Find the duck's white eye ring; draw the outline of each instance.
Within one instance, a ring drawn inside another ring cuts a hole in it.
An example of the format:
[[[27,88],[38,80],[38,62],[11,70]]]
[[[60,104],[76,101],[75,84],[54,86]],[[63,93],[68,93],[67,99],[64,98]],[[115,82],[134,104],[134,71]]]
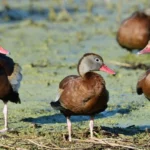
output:
[[[99,58],[95,58],[96,63],[97,62],[100,62],[100,59]]]

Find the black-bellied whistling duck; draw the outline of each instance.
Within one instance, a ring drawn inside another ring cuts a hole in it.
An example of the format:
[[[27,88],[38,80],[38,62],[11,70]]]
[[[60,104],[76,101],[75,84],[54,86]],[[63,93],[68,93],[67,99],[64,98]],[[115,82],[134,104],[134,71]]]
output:
[[[4,115],[4,129],[0,130],[0,132],[4,132],[8,130],[7,113],[8,112],[7,105],[8,101],[10,101],[16,103],[20,103],[20,100],[18,92],[18,87],[19,89],[21,78],[22,80],[21,67],[20,68],[19,64],[15,63],[14,62],[11,58],[6,56],[7,53],[8,55],[8,51],[0,47],[0,98],[4,103],[4,107],[3,111]]]
[[[109,98],[109,94],[105,86],[105,82],[102,76],[92,71],[102,71],[106,72],[110,74],[115,74],[115,72],[107,67],[104,63],[102,57],[96,54],[92,53],[87,53],[83,55],[83,56],[79,61],[77,69],[79,74],[79,76],[75,75],[71,75],[66,77],[60,82],[59,87],[59,98],[58,96],[55,102],[51,102],[51,106],[56,109],[60,110],[60,112],[64,114],[64,115],[67,119],[68,130],[69,134],[69,141],[71,141],[71,125],[70,116],[73,115],[87,115],[91,117],[90,120],[89,127],[90,125],[90,133],[91,139],[93,136],[93,127],[94,115],[105,110],[107,107],[107,103]]]
[[[145,97],[149,100],[150,100],[150,69],[148,70],[143,74],[139,77],[137,85],[137,93],[140,95],[144,93]],[[144,49],[137,53],[139,54],[143,54],[150,53],[150,43],[148,43],[148,44]]]
[[[142,12],[138,11],[132,14],[133,15],[123,21],[121,24],[119,29],[117,33],[117,40],[121,47],[125,48],[130,51],[132,51],[134,49],[143,49],[147,44],[150,39],[150,15],[148,14],[149,12],[145,10],[145,11]]]

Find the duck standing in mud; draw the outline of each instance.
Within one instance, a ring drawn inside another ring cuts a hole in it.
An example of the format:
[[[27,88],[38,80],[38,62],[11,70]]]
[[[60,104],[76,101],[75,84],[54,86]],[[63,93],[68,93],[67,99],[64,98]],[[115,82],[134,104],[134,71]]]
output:
[[[54,102],[50,103],[53,108],[59,110],[67,118],[68,131],[69,135],[69,141],[71,141],[71,124],[70,117],[73,115],[86,115],[90,116],[90,121],[89,125],[90,129],[90,136],[92,139],[93,135],[93,130],[94,118],[95,114],[96,114],[103,111],[107,108],[107,103],[109,99],[109,94],[105,86],[105,82],[102,76],[92,71],[102,71],[106,72],[110,74],[115,74],[115,72],[106,66],[103,61],[102,57],[96,54],[92,53],[87,53],[83,55],[83,57],[79,60],[77,69],[79,74],[79,76],[75,75],[71,75],[66,77],[60,82],[59,87],[59,95],[58,99]]]
[[[21,67],[16,63],[9,57],[5,55],[9,52],[1,47],[0,48],[0,98],[4,103],[3,114],[4,112],[4,129],[0,130],[0,132],[4,132],[8,130],[8,125],[7,118],[8,110],[7,105],[8,101],[10,101],[14,103],[20,103],[20,99],[19,96],[18,91],[20,84],[21,79],[22,81]]]

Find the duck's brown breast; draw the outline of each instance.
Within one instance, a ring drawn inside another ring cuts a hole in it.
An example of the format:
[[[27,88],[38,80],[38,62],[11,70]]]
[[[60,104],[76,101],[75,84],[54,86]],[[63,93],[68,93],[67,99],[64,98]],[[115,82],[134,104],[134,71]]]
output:
[[[62,93],[60,97],[60,101],[62,106],[66,109],[70,110],[72,113],[73,114],[79,114],[88,115],[92,114],[97,113],[106,109],[108,100],[108,93],[105,87],[105,83],[103,79],[99,74],[93,73],[89,72],[91,73],[85,74],[87,75],[83,78],[81,77],[78,77],[68,81],[67,86],[64,88]]]
[[[8,76],[12,74],[14,69],[14,64],[13,60],[5,55],[1,54],[0,55],[0,98],[2,99],[12,90],[11,85],[9,81]]]
[[[144,95],[150,100],[150,73],[145,79],[144,81],[146,82],[143,83],[143,87],[142,87]]]
[[[11,90],[11,86],[9,82],[8,78],[5,72],[1,67],[0,69],[0,97],[1,99],[8,94],[9,94],[9,93]]]
[[[0,54],[0,67],[4,69],[6,74],[8,75],[6,76],[10,76],[13,72],[14,68],[14,63],[13,59],[10,59],[12,58],[5,56],[7,55]]]

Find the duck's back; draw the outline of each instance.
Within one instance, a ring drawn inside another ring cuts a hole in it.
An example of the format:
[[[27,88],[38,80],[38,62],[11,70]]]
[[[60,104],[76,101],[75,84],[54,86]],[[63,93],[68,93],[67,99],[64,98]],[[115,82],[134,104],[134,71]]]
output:
[[[67,115],[91,115],[103,111],[107,108],[107,104],[109,96],[108,92],[105,87],[105,82],[102,77],[98,74],[90,72],[85,75],[87,76],[83,78],[81,77],[76,77],[73,79],[68,81],[67,85],[63,90],[60,96],[60,98],[59,100],[64,109],[60,110],[63,111],[61,112]]]
[[[123,47],[127,48],[128,49],[141,49],[145,47],[148,42],[150,38],[150,17],[145,14],[141,12],[135,12],[131,17],[125,20],[124,20],[119,29],[117,35],[117,40],[119,44]]]

